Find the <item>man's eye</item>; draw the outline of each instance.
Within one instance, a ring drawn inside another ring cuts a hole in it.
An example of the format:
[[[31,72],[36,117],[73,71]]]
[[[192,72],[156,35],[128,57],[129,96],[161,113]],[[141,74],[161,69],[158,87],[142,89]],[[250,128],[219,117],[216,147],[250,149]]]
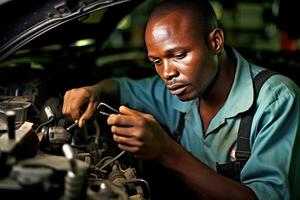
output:
[[[185,58],[186,54],[187,53],[179,53],[181,54],[176,54],[173,56],[177,59],[181,59]]]
[[[155,60],[151,60],[152,64],[156,65],[160,65],[161,64],[161,60],[159,59],[153,59]]]

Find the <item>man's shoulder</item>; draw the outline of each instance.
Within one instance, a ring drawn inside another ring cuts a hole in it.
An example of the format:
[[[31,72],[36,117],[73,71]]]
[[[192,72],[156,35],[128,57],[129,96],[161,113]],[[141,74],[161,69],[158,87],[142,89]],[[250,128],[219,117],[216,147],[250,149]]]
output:
[[[266,80],[261,89],[258,96],[257,101],[257,105],[259,109],[263,111],[269,109],[267,108],[272,108],[272,110],[276,109],[277,110],[281,108],[286,108],[286,107],[294,105],[300,105],[300,91],[298,86],[289,78],[280,74],[275,74]],[[281,111],[286,110],[284,109]]]
[[[281,74],[280,72],[274,71],[273,70],[274,74],[267,79],[263,85],[264,89],[263,91],[267,89],[266,93],[267,91],[271,92],[282,93],[282,92],[286,93],[296,94],[300,95],[300,90],[298,85],[290,78],[285,75]],[[251,72],[253,80],[256,75],[265,70],[267,70],[271,71],[272,70],[262,67],[252,64],[251,67]]]
[[[265,84],[265,90],[267,90],[270,92],[274,92],[278,95],[291,95],[293,96],[300,95],[300,90],[297,84],[291,79],[290,78],[279,73],[278,73],[276,74],[275,74],[268,79]]]

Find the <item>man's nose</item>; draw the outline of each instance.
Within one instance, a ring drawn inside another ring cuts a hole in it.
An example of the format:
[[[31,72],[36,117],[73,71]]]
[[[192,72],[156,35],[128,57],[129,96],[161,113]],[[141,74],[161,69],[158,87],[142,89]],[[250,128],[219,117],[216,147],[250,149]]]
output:
[[[166,60],[163,64],[164,64],[163,69],[163,75],[164,79],[169,80],[176,76],[178,72],[176,68],[170,61]]]

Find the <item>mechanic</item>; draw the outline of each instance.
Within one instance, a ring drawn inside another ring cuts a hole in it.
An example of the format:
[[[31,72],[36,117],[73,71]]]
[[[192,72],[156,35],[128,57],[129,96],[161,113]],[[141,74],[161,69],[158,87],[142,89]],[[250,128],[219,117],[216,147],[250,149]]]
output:
[[[75,120],[79,120],[79,128],[94,115],[98,102],[119,102],[119,114],[113,114],[108,117],[107,122],[111,127],[114,141],[118,143],[120,149],[131,153],[137,158],[147,160],[154,160],[172,172],[176,176],[200,198],[209,199],[299,199],[300,178],[299,138],[300,92],[295,83],[288,78],[278,74],[272,75],[264,83],[255,102],[254,98],[253,79],[263,68],[250,63],[233,48],[224,44],[224,34],[217,21],[214,11],[208,1],[166,1],[155,8],[148,20],[145,32],[145,41],[149,59],[153,64],[158,76],[137,80],[132,80],[128,78],[114,78],[103,80],[94,85],[68,90],[64,96],[63,113]],[[240,182],[226,177],[217,172],[217,165],[234,161],[239,128],[242,114],[251,108],[252,103],[255,111],[250,134],[251,155],[240,173]]]

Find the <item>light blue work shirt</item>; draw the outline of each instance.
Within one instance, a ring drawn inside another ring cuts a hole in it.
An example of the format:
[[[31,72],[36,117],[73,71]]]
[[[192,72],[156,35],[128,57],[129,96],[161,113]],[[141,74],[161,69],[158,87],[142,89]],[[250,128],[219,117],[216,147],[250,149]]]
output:
[[[183,102],[169,92],[162,80],[157,76],[152,77],[140,80],[131,80],[127,78],[122,78],[116,79],[120,85],[121,104],[126,105],[139,111],[151,114],[162,124],[168,128],[171,134],[175,134],[179,124],[180,113],[184,113],[184,126],[182,130],[182,135],[180,143],[185,149],[212,169],[216,170],[216,162],[221,164],[230,162],[232,158],[231,156],[237,140],[237,135],[241,119],[240,114],[248,110],[253,103],[253,77],[263,69],[246,61],[236,50],[232,49],[233,53],[237,62],[236,72],[233,84],[228,97],[224,105],[211,121],[206,132],[203,131],[203,126],[201,118],[198,111],[199,103],[199,99]],[[256,104],[256,111],[253,120],[250,136],[251,156],[241,172],[241,182],[251,188],[256,194],[259,199],[300,199],[300,147],[299,124],[300,109],[299,98],[300,93],[298,87],[289,79],[281,75],[276,74],[267,80],[261,89]]]

